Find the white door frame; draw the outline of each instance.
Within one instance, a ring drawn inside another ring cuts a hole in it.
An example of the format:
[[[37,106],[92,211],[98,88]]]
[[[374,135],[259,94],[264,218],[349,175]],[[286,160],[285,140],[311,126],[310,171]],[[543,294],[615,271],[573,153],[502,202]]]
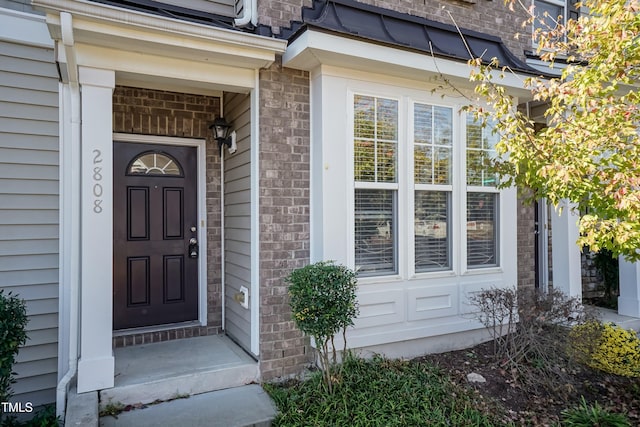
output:
[[[201,249],[198,261],[198,320],[201,326],[207,325],[207,229],[206,192],[206,140],[200,139],[169,137],[119,133],[113,133],[113,141],[129,143],[139,143],[161,145],[188,146],[197,148],[197,207],[198,229],[198,241]],[[108,196],[113,197],[113,193]]]

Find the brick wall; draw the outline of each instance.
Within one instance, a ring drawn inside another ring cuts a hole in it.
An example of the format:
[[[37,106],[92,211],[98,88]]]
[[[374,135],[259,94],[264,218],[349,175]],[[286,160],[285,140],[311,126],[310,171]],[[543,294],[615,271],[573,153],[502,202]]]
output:
[[[307,72],[282,68],[280,57],[277,61],[271,68],[260,71],[260,230],[260,356],[262,377],[266,380],[298,373],[311,361],[308,340],[294,327],[288,302],[287,285],[283,279],[294,269],[309,264],[309,156],[310,152],[309,79]]]
[[[524,59],[524,49],[531,50],[531,28],[523,28],[521,24],[526,19],[526,12],[521,8],[516,6],[514,12],[510,11],[503,1],[495,1],[477,0],[476,4],[463,1],[447,0],[360,0],[360,2],[449,24],[457,23],[460,27],[499,36],[512,52],[521,59]],[[263,0],[258,3],[259,22],[273,28],[274,32],[278,32],[281,27],[290,27],[290,21],[301,20],[301,10],[303,6],[311,6],[311,0]],[[522,34],[516,38],[517,32]]]
[[[517,255],[518,281],[517,286],[521,289],[527,288],[532,289],[535,287],[535,259],[536,255],[535,250],[535,204],[531,203],[525,203],[518,197],[517,216]]]
[[[114,338],[115,346],[139,344],[188,337],[215,334],[220,332],[221,324],[220,229],[220,162],[215,143],[211,141],[207,124],[216,116],[220,114],[220,99],[215,97],[129,87],[116,86],[113,96],[113,131],[122,133],[208,139],[206,157],[207,236],[208,322],[207,327],[182,328],[177,330],[139,334]]]

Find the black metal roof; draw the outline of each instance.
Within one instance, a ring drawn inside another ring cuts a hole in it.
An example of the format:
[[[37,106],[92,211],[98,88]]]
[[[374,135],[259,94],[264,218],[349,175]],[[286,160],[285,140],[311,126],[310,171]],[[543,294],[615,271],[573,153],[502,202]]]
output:
[[[270,28],[263,25],[253,26],[249,26],[241,28],[234,26],[234,18],[232,17],[209,13],[202,11],[172,5],[151,0],[89,0],[95,3],[109,5],[151,14],[159,16],[173,18],[194,23],[202,24],[220,28],[235,30],[265,36],[271,37],[272,33]]]
[[[301,34],[309,28],[330,32],[401,48],[413,50],[456,60],[466,61],[470,59],[469,49],[474,58],[481,57],[490,60],[494,57],[498,59],[501,66],[507,66],[517,71],[539,75],[540,72],[530,67],[510,52],[499,37],[465,29],[458,30],[454,25],[449,25],[415,16],[360,3],[353,0],[314,0],[312,7],[303,9],[302,20],[293,23],[291,28],[283,30],[280,35],[291,43]]]

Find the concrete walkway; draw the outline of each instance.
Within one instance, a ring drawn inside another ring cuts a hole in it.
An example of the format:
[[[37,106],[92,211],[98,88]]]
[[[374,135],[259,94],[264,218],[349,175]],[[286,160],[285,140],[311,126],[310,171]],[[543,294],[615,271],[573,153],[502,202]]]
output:
[[[270,398],[259,385],[250,385],[195,395],[188,398],[178,399],[119,414],[117,419],[111,416],[100,417],[99,425],[103,427],[147,427],[168,426],[191,427],[255,427],[269,427],[276,414],[275,408]]]

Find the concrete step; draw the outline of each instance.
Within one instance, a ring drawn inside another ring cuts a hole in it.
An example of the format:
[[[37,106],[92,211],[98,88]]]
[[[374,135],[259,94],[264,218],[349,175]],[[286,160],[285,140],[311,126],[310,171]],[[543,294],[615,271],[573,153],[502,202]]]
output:
[[[142,409],[137,409],[119,414],[116,418],[109,416],[101,417],[99,423],[100,427],[126,427],[130,426],[143,427],[170,426],[197,427],[246,427],[250,426],[259,427],[269,427],[276,414],[276,410],[270,398],[259,385],[254,384],[245,386],[205,393],[185,398],[148,406]]]
[[[136,405],[169,400],[188,395],[193,395],[256,383],[259,379],[259,370],[258,363],[247,355],[226,337],[222,336],[192,338],[116,349],[115,383],[113,388],[100,391],[100,410],[110,404]]]

